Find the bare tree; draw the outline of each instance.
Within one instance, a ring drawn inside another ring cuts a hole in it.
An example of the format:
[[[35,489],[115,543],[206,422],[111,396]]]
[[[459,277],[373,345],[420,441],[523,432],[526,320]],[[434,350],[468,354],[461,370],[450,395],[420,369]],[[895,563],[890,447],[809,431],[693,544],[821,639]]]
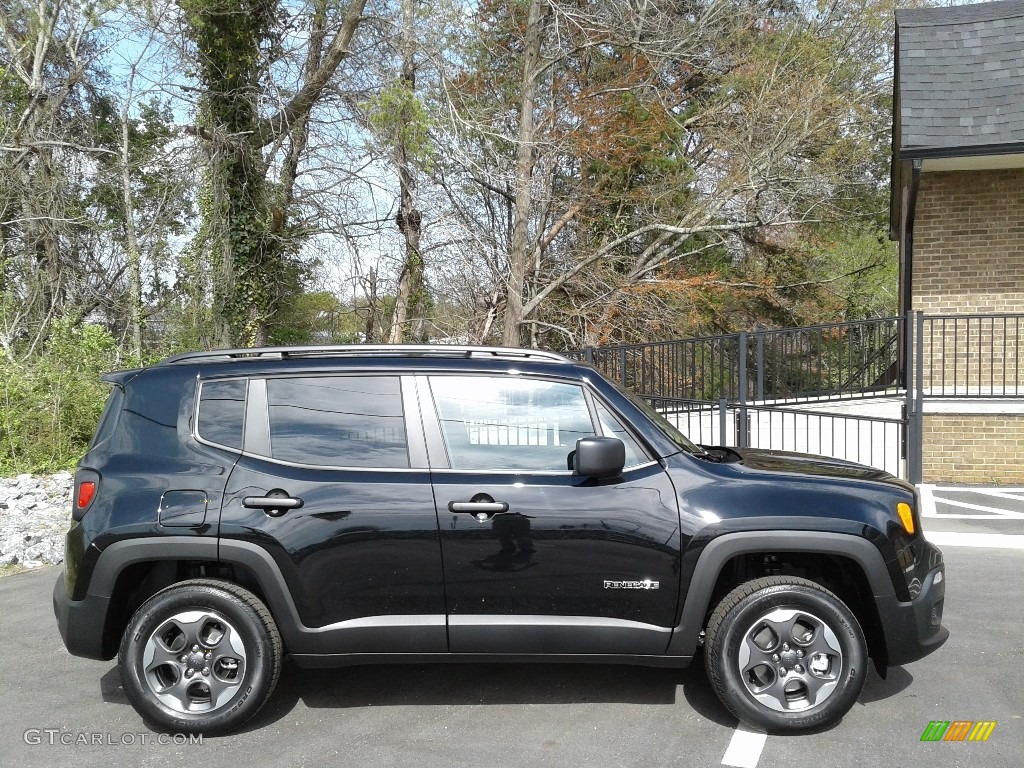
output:
[[[450,191],[476,184],[479,198],[475,203],[449,195],[467,238],[489,243],[482,260],[495,255],[499,300],[480,306],[490,317],[502,312],[503,342],[538,344],[541,333],[568,345],[587,339],[591,322],[600,323],[609,298],[625,291],[650,294],[655,282],[664,293],[703,289],[715,280],[692,280],[712,254],[730,270],[762,256],[755,243],[774,243],[789,250],[816,225],[847,219],[881,181],[863,163],[886,116],[877,94],[884,89],[885,51],[878,48],[884,2],[854,13],[843,3],[806,16],[800,6],[737,6],[725,3],[699,4],[682,15],[673,4],[657,2],[596,4],[535,0],[518,8],[488,6],[490,14],[477,21],[471,55],[460,57],[448,82],[449,133],[458,144],[441,184]],[[511,222],[511,239],[505,246],[500,237]]]
[[[88,218],[79,205],[80,185],[93,158],[116,151],[94,141],[89,107],[97,99],[93,84],[101,45],[93,19],[86,18],[82,2],[24,1],[7,2],[0,16],[0,90],[3,104],[0,128],[0,175],[4,180],[0,198],[0,256],[3,296],[0,344],[8,358],[14,359],[16,342],[22,341],[24,350],[37,350],[54,318],[72,308],[80,312],[86,307],[74,298],[86,296],[95,285],[89,279],[80,279],[76,242],[87,235]]]

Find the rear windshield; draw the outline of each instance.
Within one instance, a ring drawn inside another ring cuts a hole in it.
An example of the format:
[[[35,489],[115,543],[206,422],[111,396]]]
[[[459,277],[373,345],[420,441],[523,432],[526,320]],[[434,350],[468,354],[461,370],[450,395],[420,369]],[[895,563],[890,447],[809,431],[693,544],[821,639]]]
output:
[[[124,398],[124,391],[122,387],[114,384],[103,411],[96,431],[90,445],[91,449],[103,443],[114,434],[121,411]]]

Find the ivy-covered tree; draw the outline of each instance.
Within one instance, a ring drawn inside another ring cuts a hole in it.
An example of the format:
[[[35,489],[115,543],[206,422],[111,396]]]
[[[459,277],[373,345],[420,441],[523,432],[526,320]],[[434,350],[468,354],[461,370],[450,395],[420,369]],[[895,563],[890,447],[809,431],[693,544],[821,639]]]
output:
[[[327,0],[313,0],[298,13],[306,30],[306,54],[301,76],[287,102],[272,102],[269,75],[295,22],[285,5],[271,0],[180,0],[203,94],[193,132],[202,141],[207,153],[210,196],[203,214],[207,219],[204,235],[213,262],[214,306],[219,344],[259,345],[268,342],[270,326],[290,284],[295,286],[293,260],[302,234],[291,229],[296,177],[307,139],[310,114],[342,61],[350,55],[353,38],[361,22],[365,0],[353,0],[342,9]]]

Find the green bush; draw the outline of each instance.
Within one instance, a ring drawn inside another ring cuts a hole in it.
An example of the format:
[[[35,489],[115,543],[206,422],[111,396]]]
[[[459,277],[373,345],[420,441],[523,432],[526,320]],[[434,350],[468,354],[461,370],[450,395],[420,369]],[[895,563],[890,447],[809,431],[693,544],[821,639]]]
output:
[[[119,366],[114,338],[101,326],[59,320],[54,323],[45,347],[35,356],[15,362],[6,361],[0,371],[0,476],[26,472],[51,472],[72,467],[86,450],[109,392],[109,386],[98,380],[98,375]]]

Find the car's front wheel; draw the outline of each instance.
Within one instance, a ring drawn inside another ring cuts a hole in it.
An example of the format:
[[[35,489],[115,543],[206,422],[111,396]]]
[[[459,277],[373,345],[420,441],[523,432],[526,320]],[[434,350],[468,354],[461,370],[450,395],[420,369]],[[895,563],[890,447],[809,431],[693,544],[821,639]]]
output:
[[[232,583],[198,579],[178,583],[149,598],[132,617],[122,639],[119,656],[122,681],[130,702],[145,719],[169,731],[212,734],[237,728],[261,708],[275,687],[281,669],[282,645],[278,630],[266,606],[252,593]]]
[[[815,582],[795,577],[780,576],[757,579],[737,587],[723,599],[709,619],[705,641],[705,662],[708,675],[722,703],[741,721],[775,732],[789,732],[826,726],[839,720],[854,705],[866,680],[867,650],[863,632],[854,614],[836,595]]]

